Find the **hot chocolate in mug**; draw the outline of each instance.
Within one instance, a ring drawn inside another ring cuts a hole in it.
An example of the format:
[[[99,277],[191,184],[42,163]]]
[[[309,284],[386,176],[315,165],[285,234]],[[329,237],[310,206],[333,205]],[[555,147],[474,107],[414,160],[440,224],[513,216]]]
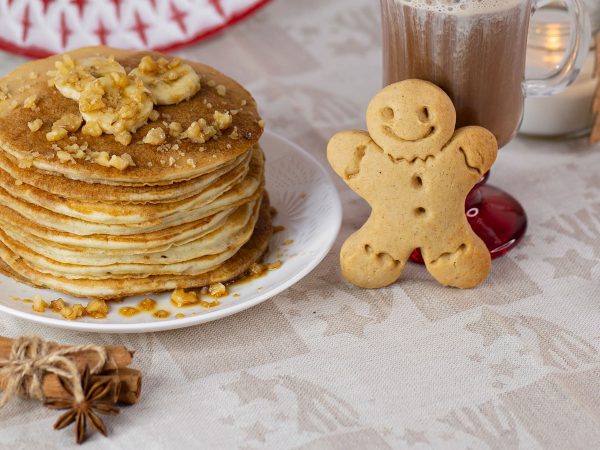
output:
[[[383,20],[384,54],[384,85],[410,78],[424,79],[433,82],[443,88],[453,100],[457,110],[458,126],[477,125],[486,127],[496,135],[500,148],[509,142],[516,132],[522,119],[524,96],[551,95],[564,89],[576,78],[585,60],[590,38],[589,23],[582,0],[560,0],[569,11],[572,29],[571,38],[566,57],[555,71],[538,80],[524,80],[528,31],[530,18],[536,8],[552,2],[529,0],[381,0]]]

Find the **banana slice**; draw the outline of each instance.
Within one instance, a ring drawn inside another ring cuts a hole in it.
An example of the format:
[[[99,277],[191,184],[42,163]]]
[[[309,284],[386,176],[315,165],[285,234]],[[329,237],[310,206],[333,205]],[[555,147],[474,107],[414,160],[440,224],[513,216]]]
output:
[[[79,100],[79,109],[86,122],[83,130],[84,134],[97,135],[100,130],[107,134],[113,134],[118,142],[128,146],[131,140],[131,134],[146,123],[153,110],[154,105],[151,94],[140,80],[132,80],[126,74],[111,72],[109,75],[96,79],[85,86]]]
[[[155,104],[160,105],[170,105],[179,103],[195,95],[201,88],[200,78],[191,66],[184,64],[178,59],[168,60],[162,57],[157,61],[146,55],[141,61],[138,67],[130,72],[130,77],[139,78],[150,91],[154,98]]]
[[[55,63],[56,70],[54,73],[53,81],[54,85],[64,97],[77,101],[79,100],[81,93],[87,84],[97,79],[112,73],[126,74],[125,69],[112,57],[91,57],[78,60],[73,60],[69,55],[64,55],[62,60]]]

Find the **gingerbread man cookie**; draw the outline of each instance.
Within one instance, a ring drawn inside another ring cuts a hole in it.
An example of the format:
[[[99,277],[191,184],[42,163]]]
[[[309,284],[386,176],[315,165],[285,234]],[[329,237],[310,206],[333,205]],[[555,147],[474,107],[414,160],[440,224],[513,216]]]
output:
[[[368,132],[350,131],[341,132],[332,138],[328,147],[328,160],[335,171],[353,190],[370,204],[372,212],[367,222],[344,243],[340,257],[343,274],[348,281],[360,287],[379,288],[394,283],[400,276],[413,250],[420,247],[427,268],[434,278],[444,285],[460,288],[471,288],[485,280],[491,268],[491,256],[484,243],[472,230],[465,216],[464,205],[467,194],[495,162],[498,148],[494,134],[481,127],[467,127],[456,130],[456,111],[449,97],[437,85],[421,80],[407,80],[386,87],[370,103],[367,113]]]

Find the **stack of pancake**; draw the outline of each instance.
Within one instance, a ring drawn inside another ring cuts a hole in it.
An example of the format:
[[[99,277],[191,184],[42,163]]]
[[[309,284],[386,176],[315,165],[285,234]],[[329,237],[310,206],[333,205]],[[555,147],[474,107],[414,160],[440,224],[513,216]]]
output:
[[[118,138],[120,131],[97,134],[83,113],[83,127],[65,125],[65,117],[81,117],[81,103],[68,97],[56,87],[57,67],[102,58],[117,62],[138,85],[142,82],[132,74],[145,56],[157,61],[163,56],[148,52],[129,52],[103,47],[93,47],[26,64],[0,81],[0,271],[20,281],[81,297],[110,299],[182,288],[196,288],[231,280],[241,275],[265,253],[272,232],[271,212],[264,188],[264,157],[258,143],[263,127],[254,99],[242,86],[208,66],[183,60],[198,76],[199,90],[189,97],[174,102],[158,101],[150,85],[146,93],[154,98],[154,110],[148,119],[124,132],[131,135],[130,143]],[[189,132],[198,122],[206,135]],[[221,127],[217,126],[224,113],[232,120]],[[99,78],[107,74],[91,71],[92,77]]]

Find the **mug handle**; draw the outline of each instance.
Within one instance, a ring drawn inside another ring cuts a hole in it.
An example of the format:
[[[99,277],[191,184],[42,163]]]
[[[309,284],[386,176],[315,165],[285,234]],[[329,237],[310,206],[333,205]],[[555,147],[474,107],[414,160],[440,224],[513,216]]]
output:
[[[586,13],[585,6],[581,0],[560,0],[564,5],[569,16],[571,33],[565,56],[553,71],[541,78],[526,80],[523,85],[524,92],[526,97],[550,96],[562,92],[576,80],[587,58],[591,42],[591,27],[589,17]],[[536,0],[534,10],[556,2],[555,0]]]

